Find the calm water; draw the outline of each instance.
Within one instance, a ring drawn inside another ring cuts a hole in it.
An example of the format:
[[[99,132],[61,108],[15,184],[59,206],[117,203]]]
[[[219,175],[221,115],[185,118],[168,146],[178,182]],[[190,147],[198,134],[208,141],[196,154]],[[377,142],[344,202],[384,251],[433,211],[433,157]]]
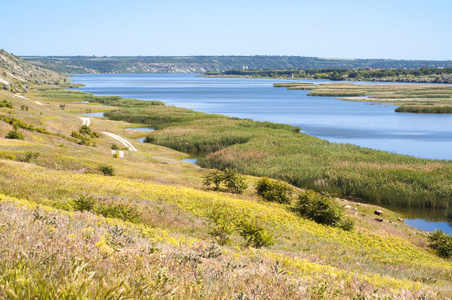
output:
[[[330,97],[307,97],[308,91],[290,91],[283,88],[274,88],[273,84],[284,80],[259,79],[205,78],[190,74],[91,74],[72,76],[72,82],[86,85],[80,90],[102,96],[114,95],[145,100],[160,100],[168,104],[210,113],[218,113],[241,118],[290,124],[301,127],[303,132],[332,142],[349,143],[390,152],[415,156],[423,158],[452,160],[452,115],[407,114],[395,113],[393,105],[377,105],[369,103],[341,101]],[[452,233],[452,227],[446,223],[445,229]],[[314,83],[322,83],[327,81],[315,81]]]

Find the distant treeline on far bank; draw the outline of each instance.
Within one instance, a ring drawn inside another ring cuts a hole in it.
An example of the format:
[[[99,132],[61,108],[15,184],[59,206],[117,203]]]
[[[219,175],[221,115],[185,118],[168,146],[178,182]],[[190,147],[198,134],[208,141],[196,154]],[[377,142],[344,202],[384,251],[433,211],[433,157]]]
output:
[[[243,69],[236,69],[217,72],[206,72],[205,75],[234,76],[247,76],[261,78],[285,78],[308,79],[322,79],[340,81],[346,80],[355,81],[362,81],[409,82],[444,83],[452,83],[452,68],[445,68],[441,67],[433,68],[391,69],[369,68],[332,68],[284,69],[246,69],[246,67]]]

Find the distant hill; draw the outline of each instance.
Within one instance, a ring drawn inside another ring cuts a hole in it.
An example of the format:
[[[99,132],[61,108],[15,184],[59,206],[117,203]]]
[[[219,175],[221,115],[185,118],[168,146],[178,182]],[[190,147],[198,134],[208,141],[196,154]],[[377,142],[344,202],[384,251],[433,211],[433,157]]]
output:
[[[299,68],[365,68],[369,67],[376,68],[425,68],[452,67],[452,61],[406,60],[378,59],[331,59],[312,57],[290,56],[176,56],[116,57],[76,56],[32,56],[22,58],[37,66],[42,67],[62,73],[74,74],[79,73],[198,73],[236,69],[276,69]]]
[[[0,49],[0,87],[4,90],[10,90],[14,92],[25,92],[31,84],[52,84],[59,81],[57,73],[49,70],[38,67],[29,62],[23,60],[18,57],[13,55],[2,49]]]

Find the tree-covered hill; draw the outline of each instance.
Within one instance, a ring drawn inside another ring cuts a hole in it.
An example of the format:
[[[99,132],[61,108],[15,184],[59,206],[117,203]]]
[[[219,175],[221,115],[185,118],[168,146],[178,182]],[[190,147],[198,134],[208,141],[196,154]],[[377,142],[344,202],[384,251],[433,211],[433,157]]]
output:
[[[397,69],[427,67],[431,68],[446,67],[452,67],[452,61],[408,60],[378,59],[332,59],[313,57],[291,56],[164,56],[112,57],[82,56],[33,56],[22,58],[38,66],[63,73],[179,73],[198,73],[236,69],[277,69],[300,68],[399,68]]]

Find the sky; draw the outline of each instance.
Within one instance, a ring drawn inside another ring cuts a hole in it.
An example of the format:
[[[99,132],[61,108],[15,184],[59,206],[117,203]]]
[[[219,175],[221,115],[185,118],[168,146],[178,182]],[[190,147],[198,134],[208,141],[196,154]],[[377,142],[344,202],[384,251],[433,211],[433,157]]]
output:
[[[452,60],[452,0],[344,0],[340,1],[322,0],[281,0],[277,1],[231,0],[224,1],[210,0],[89,0],[70,1],[58,0],[0,0],[0,48],[17,55],[56,56],[89,55],[102,56],[139,56],[242,55],[288,55],[330,58],[376,58],[426,60]]]

